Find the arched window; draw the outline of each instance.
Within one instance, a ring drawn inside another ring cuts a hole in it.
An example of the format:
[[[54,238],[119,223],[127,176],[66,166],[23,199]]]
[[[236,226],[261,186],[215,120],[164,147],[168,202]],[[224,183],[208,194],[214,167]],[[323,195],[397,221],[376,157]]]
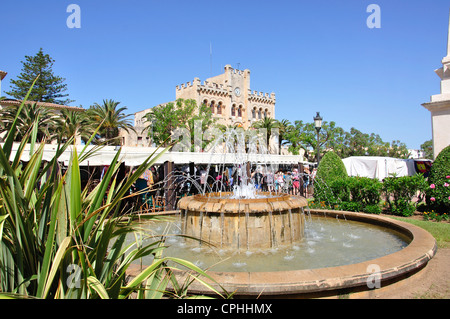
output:
[[[258,119],[262,119],[262,109],[260,108],[258,112]]]
[[[238,117],[242,117],[242,105],[240,105],[238,109]]]
[[[252,111],[252,119],[256,119],[256,108],[253,108]]]
[[[231,110],[231,116],[236,116],[236,106],[234,103]]]
[[[214,113],[215,107],[215,103],[213,100],[210,105],[210,108],[213,115]]]
[[[264,113],[264,117],[267,118],[268,118],[268,109],[265,109]]]
[[[217,106],[217,114],[222,114],[222,102],[219,102]]]

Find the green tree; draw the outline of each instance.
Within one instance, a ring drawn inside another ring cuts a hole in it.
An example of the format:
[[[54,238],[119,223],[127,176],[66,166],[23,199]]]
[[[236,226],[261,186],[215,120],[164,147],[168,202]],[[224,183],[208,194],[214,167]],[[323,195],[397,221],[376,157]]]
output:
[[[220,129],[216,124],[216,120],[212,116],[212,112],[210,107],[203,103],[199,107],[198,113],[195,107],[186,122],[179,123],[180,125],[186,127],[189,131],[191,139],[192,151],[195,151],[194,147],[195,145],[195,124],[199,122],[201,123],[200,129],[203,134],[207,129],[213,127],[217,127],[220,131]],[[204,136],[203,135],[201,148],[204,149],[213,141],[209,139]],[[196,104],[195,100],[186,100],[185,103],[193,103],[195,106]]]
[[[31,131],[35,124],[37,127],[37,134],[36,136],[38,143],[44,140],[49,141],[56,139],[57,135],[57,129],[61,122],[61,120],[54,111],[48,108],[40,106],[36,103],[31,104],[20,109],[20,105],[14,105],[8,106],[0,110],[0,133],[9,131],[11,128],[18,111],[21,110],[17,118],[16,128],[18,132],[15,137],[15,141],[21,141],[26,136],[27,132]]]
[[[278,122],[279,136],[278,135],[279,140],[280,152],[281,150],[281,146],[288,143],[287,138],[288,132],[290,129],[290,128],[292,125],[290,121],[286,119],[282,119],[281,121],[276,121]]]
[[[270,150],[270,143],[272,136],[272,130],[275,129],[279,129],[280,123],[276,120],[272,118],[266,117],[264,117],[264,118],[252,124],[252,127],[257,129],[261,129],[265,130],[266,134],[265,138],[268,146],[269,152]]]
[[[196,120],[201,122],[201,131],[204,132],[215,123],[210,108],[205,105],[201,105],[198,107],[195,100],[191,99],[178,99],[175,103],[171,102],[166,104],[153,107],[150,112],[145,115],[146,121],[148,124],[144,130],[147,129],[149,135],[155,144],[164,144],[166,147],[171,141],[171,136],[177,128],[182,128],[187,129],[190,139],[191,147],[194,147],[195,124]],[[205,147],[208,141],[202,141],[205,143],[201,147]]]
[[[431,168],[430,174],[428,178],[429,187],[426,192],[426,202],[429,207],[437,213],[443,214],[444,213],[450,214],[450,144],[438,154]]]
[[[127,109],[127,107],[118,107],[120,103],[110,99],[111,100],[103,100],[102,104],[96,103],[87,110],[88,115],[95,127],[102,124],[99,131],[99,137],[105,139],[107,145],[120,145],[120,140],[118,139],[119,133],[119,129],[123,129],[127,132],[131,131],[135,131],[129,114],[124,113]]]
[[[22,100],[24,99],[31,85],[39,74],[39,77],[34,86],[28,99],[30,101],[53,103],[62,105],[71,103],[73,101],[67,98],[69,94],[63,93],[67,91],[67,85],[64,78],[55,75],[52,68],[55,61],[48,54],[44,54],[42,47],[35,56],[25,56],[25,61],[20,61],[23,65],[21,73],[16,80],[10,79],[11,91],[5,93],[17,99]]]
[[[166,104],[157,106],[152,108],[150,112],[145,115],[146,121],[148,124],[144,130],[148,130],[148,133],[151,138],[153,142],[159,145],[167,146],[171,135],[172,130],[178,125],[177,116],[175,112],[175,104],[172,102]]]
[[[301,148],[305,150],[305,155],[309,161],[315,161],[316,157],[317,143],[317,134],[314,123],[303,123],[303,121],[295,121],[294,124],[290,126],[284,136],[287,145],[289,145],[289,150],[295,154],[298,154]],[[336,126],[334,121],[329,122],[323,121],[321,129],[319,133],[319,145],[321,152],[325,153],[328,150],[333,150],[338,149],[342,139],[341,136],[343,133],[343,129]]]
[[[314,182],[314,199],[317,201],[324,201],[330,205],[336,204],[336,197],[332,191],[331,187],[334,182],[340,179],[348,177],[348,175],[344,164],[340,157],[333,151],[329,151],[323,157],[319,164]]]
[[[427,140],[429,141],[425,141],[422,145],[420,145],[421,150],[424,151],[424,157],[427,159],[432,159],[434,158],[433,151],[433,141],[431,140]]]
[[[57,128],[58,138],[63,142],[64,142],[73,136],[75,137],[79,136],[82,140],[86,142],[96,129],[95,124],[90,119],[87,113],[74,110],[66,109],[61,110],[60,118],[61,120]]]

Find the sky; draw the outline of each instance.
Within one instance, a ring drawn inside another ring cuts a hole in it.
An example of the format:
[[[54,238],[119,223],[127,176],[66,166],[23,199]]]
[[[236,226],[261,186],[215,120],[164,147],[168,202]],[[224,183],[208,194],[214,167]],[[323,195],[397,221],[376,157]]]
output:
[[[308,0],[230,0],[226,1],[136,0],[0,0],[2,23],[0,54],[0,69],[9,73],[2,83],[2,96],[10,89],[9,81],[19,76],[25,55],[35,55],[41,48],[55,60],[53,68],[55,74],[65,78],[72,106],[88,107],[105,99],[119,101],[131,114],[175,99],[175,86],[199,78],[203,81],[209,77],[223,73],[225,65],[251,70],[251,90],[276,93],[276,119],[312,121],[318,111],[325,121],[335,121],[337,125],[348,131],[353,127],[365,133],[379,134],[384,141],[400,140],[412,149],[419,149],[422,143],[432,138],[430,112],[420,105],[431,100],[429,96],[440,93],[440,79],[433,71],[441,66],[441,60],[446,54],[450,4],[448,0]],[[71,3],[80,7],[80,28],[69,28],[66,21],[74,11],[66,10]],[[378,4],[380,28],[368,28],[367,21],[374,12],[367,9],[370,4]]]

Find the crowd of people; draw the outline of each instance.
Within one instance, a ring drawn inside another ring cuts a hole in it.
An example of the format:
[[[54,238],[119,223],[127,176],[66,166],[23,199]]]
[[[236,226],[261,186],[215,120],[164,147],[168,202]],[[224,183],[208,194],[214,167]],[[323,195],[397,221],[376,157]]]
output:
[[[311,188],[315,177],[316,169],[310,170],[307,165],[300,173],[297,168],[289,169],[281,169],[274,172],[269,169],[256,168],[251,171],[246,182],[251,182],[255,187],[257,191],[283,193],[295,195],[301,195],[307,197],[311,192]],[[220,191],[233,191],[234,185],[241,185],[243,181],[241,179],[243,174],[237,174],[237,170],[228,169],[218,172],[213,169],[206,171],[203,167],[196,168],[193,177],[202,187],[207,183],[210,190],[215,192]]]
[[[314,179],[316,171],[315,167],[311,172],[309,167],[305,167],[303,172],[299,172],[297,168],[290,170],[279,170],[274,173],[270,171],[264,173],[255,170],[252,174],[252,182],[258,190],[268,192],[285,193],[295,195],[301,195],[307,197],[310,192]]]
[[[283,193],[294,195],[299,195],[310,198],[316,172],[316,168],[311,169],[307,166],[303,166],[303,171],[300,173],[298,168],[293,168],[289,169],[285,168],[274,171],[270,169],[265,169],[255,167],[246,174],[237,173],[237,170],[230,167],[219,169],[217,167],[209,166],[196,165],[192,167],[188,165],[177,167],[174,170],[169,176],[164,176],[164,171],[162,167],[152,167],[146,171],[136,182],[131,192],[147,190],[143,195],[143,201],[145,196],[164,197],[164,193],[168,190],[172,190],[170,194],[174,197],[175,202],[180,198],[187,195],[193,195],[202,192],[232,192],[235,186],[244,183],[252,183],[258,191],[264,192]],[[242,178],[248,179],[244,182]]]

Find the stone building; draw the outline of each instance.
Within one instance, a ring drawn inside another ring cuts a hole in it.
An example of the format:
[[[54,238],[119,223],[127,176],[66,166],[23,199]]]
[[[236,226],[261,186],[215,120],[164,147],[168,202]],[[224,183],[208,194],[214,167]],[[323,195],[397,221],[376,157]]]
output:
[[[449,27],[447,43],[447,55],[441,62],[443,66],[435,71],[441,80],[441,93],[436,95],[431,96],[431,101],[422,105],[431,112],[432,129],[434,158],[436,158],[440,151],[450,144],[450,19],[449,21]]]
[[[240,126],[247,130],[254,122],[266,118],[275,118],[275,106],[276,100],[275,93],[267,93],[251,90],[250,83],[250,70],[240,70],[232,68],[230,65],[226,65],[222,74],[207,79],[202,83],[200,79],[195,77],[193,81],[176,86],[175,101],[179,99],[194,99],[198,105],[206,104],[210,107],[217,124],[222,124],[228,126]],[[121,132],[124,146],[150,146],[151,141],[147,136],[147,132],[143,129],[150,123],[145,123],[145,114],[151,111],[151,108],[134,113],[134,125],[137,133],[131,133]]]

